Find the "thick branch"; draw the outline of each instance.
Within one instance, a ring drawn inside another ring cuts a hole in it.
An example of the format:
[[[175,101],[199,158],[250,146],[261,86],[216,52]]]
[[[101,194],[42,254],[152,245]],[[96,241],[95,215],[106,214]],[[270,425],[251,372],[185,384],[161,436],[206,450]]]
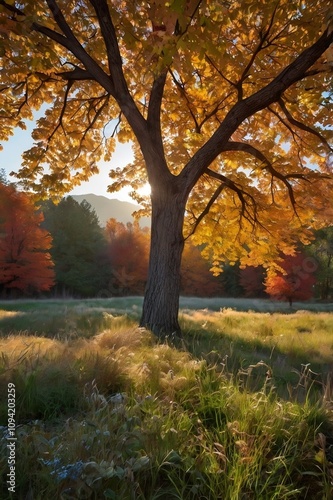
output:
[[[148,111],[147,122],[150,133],[155,143],[159,145],[161,153],[163,152],[163,144],[161,130],[161,108],[167,73],[166,69],[161,75],[154,80],[150,96],[148,107]]]
[[[122,59],[120,53],[116,34],[107,3],[105,0],[89,0],[95,11],[97,16],[106,48],[110,73],[112,76],[118,102],[120,102],[124,99],[128,100],[130,97],[127,84],[122,69]]]
[[[137,138],[146,161],[147,169],[150,170],[152,153],[152,149],[156,150],[156,146],[150,138],[147,123],[135,103],[130,93],[123,71],[123,64],[119,48],[116,31],[111,16],[108,4],[106,0],[89,0],[95,11],[97,16],[104,41],[107,53],[109,69],[114,88],[113,96],[117,101],[120,108],[127,120]],[[161,81],[159,78],[153,87],[153,92],[157,94],[152,96],[156,103],[161,99],[158,88],[162,81],[161,89],[163,93],[164,84],[162,75]],[[159,149],[159,157],[164,158],[161,138],[157,142]],[[155,139],[158,138],[157,128],[155,130]],[[165,161],[162,167],[166,168]]]
[[[6,9],[12,13],[18,15],[23,16],[25,15],[24,12],[13,5],[11,5],[7,3],[3,0],[0,0],[0,5],[1,5],[6,8]]]
[[[70,40],[63,35],[38,23],[32,23],[32,29],[46,36],[67,49],[84,65],[87,71],[105,90],[112,95],[114,95],[114,87],[111,79],[104,71],[84,49],[76,38]]]
[[[106,73],[86,51],[75,36],[68,25],[57,4],[56,0],[47,0],[49,6],[59,27],[66,36],[37,23],[33,23],[33,29],[53,40],[69,50],[83,65],[87,72],[86,74],[81,71],[79,76],[90,74],[118,103],[121,110],[125,116],[137,137],[146,158],[150,155],[147,147],[149,142],[149,137],[147,131],[146,122],[135,104],[133,99],[130,94],[122,71],[122,64],[120,56],[118,44],[114,35],[111,40],[107,40],[107,35],[111,36],[114,31],[112,22],[107,5],[105,0],[90,0],[96,10],[96,14],[99,19],[103,37],[105,41],[111,67],[111,77]],[[68,78],[74,77],[71,72],[65,76]]]
[[[83,80],[95,80],[91,74],[90,72],[75,65],[74,64],[75,69],[74,70],[66,71],[58,73],[56,74],[66,80],[70,81]]]
[[[246,99],[236,103],[234,107],[230,110],[221,124],[213,135],[206,143],[192,158],[185,167],[180,175],[180,182],[185,192],[189,193],[205,170],[217,157],[225,148],[226,143],[244,120],[261,110],[267,107],[274,102],[278,101],[285,90],[298,81],[304,78],[309,69],[325,51],[333,41],[333,32],[326,30],[321,37],[311,46],[306,49],[291,63],[266,86]]]

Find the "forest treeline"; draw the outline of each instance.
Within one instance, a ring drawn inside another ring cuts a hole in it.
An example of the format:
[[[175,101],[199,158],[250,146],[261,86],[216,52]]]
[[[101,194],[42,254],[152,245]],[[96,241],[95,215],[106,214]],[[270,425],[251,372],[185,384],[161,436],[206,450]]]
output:
[[[49,294],[53,296],[86,297],[102,297],[140,295],[144,293],[148,267],[150,228],[141,228],[138,222],[124,224],[111,217],[105,227],[101,227],[95,211],[87,201],[79,203],[69,196],[56,204],[52,201],[43,201],[37,208],[30,197],[3,181],[0,185],[0,296],[4,298],[31,295]],[[181,273],[181,294],[190,296],[271,297],[290,301],[314,298],[328,300],[333,296],[333,226],[316,232],[311,245],[300,245],[297,253],[293,256],[281,256],[281,261],[273,267],[242,267],[237,263],[225,263],[219,276],[211,273],[213,263],[203,258],[200,249],[189,242],[185,244]]]

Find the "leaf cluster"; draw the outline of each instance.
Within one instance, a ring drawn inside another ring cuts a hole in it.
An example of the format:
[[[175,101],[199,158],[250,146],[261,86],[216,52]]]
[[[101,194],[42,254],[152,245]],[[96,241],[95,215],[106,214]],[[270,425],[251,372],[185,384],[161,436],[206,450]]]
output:
[[[18,6],[3,1],[0,6],[1,100],[2,140],[7,138],[17,126],[24,128],[24,119],[32,118],[34,110],[47,103],[46,115],[39,119],[33,134],[34,146],[24,154],[19,177],[25,187],[32,188],[42,195],[63,194],[98,171],[100,160],[109,161],[114,150],[116,137],[121,142],[133,141],[135,161],[123,169],[114,169],[111,189],[116,190],[129,184],[136,191],[147,179],[151,183],[153,196],[161,197],[163,191],[177,192],[188,199],[184,238],[195,233],[195,243],[206,243],[206,251],[214,255],[216,273],[226,256],[232,261],[242,258],[245,264],[258,264],[290,250],[298,239],[309,240],[308,227],[326,224],[331,216],[330,173],[332,154],[332,130],[329,123],[332,110],[332,12],[329,3],[312,0],[305,2],[283,0],[279,2],[244,0],[224,2],[172,0],[168,2],[85,0],[78,3],[49,0],[45,9],[44,2],[25,0]]]

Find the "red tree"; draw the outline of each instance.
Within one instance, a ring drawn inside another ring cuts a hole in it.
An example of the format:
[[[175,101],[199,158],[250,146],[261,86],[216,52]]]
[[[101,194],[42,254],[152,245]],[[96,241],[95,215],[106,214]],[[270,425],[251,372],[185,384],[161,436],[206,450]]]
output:
[[[278,263],[282,271],[270,270],[265,281],[266,291],[270,296],[279,300],[288,300],[291,307],[294,300],[299,300],[301,301],[310,299],[313,295],[313,286],[316,280],[314,273],[315,267],[312,262],[311,256],[310,258],[301,253],[298,253],[293,256],[285,256],[282,263]]]
[[[0,183],[0,290],[18,290],[25,293],[50,290],[54,283],[54,277],[53,264],[48,250],[50,249],[52,240],[48,232],[39,226],[43,220],[43,214],[37,211],[31,198],[24,193],[16,191],[13,186],[7,186]]]

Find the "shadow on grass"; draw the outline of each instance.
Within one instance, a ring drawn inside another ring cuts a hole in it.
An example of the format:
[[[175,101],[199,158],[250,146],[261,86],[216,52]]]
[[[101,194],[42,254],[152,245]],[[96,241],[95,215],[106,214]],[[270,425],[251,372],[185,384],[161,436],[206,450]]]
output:
[[[44,336],[48,338],[69,339],[82,337],[89,338],[104,330],[125,322],[133,325],[139,318],[139,308],[132,304],[127,303],[127,307],[111,307],[112,304],[96,300],[87,301],[44,301],[26,302],[16,301],[0,303],[0,336],[6,336],[15,333],[29,335]],[[116,305],[126,306],[125,303]]]
[[[278,395],[285,399],[301,401],[309,395],[309,389],[312,388],[313,394],[322,393],[327,378],[332,370],[332,357],[321,355],[319,351],[302,353],[300,350],[293,353],[286,353],[277,346],[267,346],[261,338],[251,339],[245,339],[222,331],[217,325],[208,321],[203,328],[198,327],[198,322],[182,318],[182,326],[184,334],[184,348],[193,356],[198,359],[204,359],[211,366],[215,366],[220,371],[237,381],[245,389],[253,391],[260,391],[264,385],[268,383],[270,387],[274,387]]]

